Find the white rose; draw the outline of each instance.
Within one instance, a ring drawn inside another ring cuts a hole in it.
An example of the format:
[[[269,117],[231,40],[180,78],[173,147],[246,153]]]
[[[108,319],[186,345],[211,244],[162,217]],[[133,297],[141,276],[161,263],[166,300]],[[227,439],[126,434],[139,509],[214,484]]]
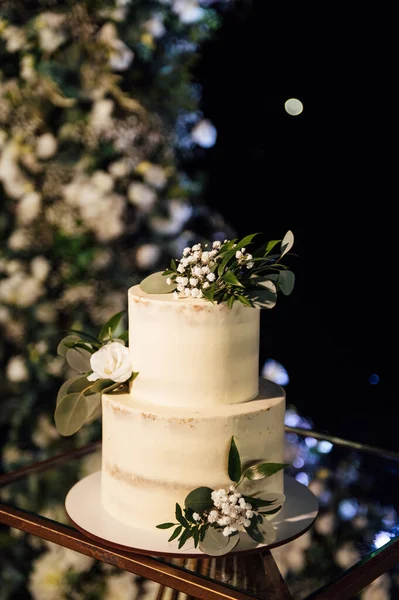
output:
[[[129,379],[133,371],[131,363],[129,349],[120,342],[112,342],[105,345],[92,355],[90,359],[90,363],[93,373],[86,378],[90,381],[95,381],[98,379],[109,379],[115,382],[122,383]]]

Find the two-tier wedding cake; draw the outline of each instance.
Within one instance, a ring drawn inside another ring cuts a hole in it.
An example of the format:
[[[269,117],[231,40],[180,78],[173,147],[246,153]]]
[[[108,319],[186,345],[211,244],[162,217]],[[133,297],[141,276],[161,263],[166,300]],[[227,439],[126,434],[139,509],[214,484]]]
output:
[[[175,301],[171,295],[147,294],[135,285],[128,293],[130,355],[135,369],[139,373],[128,394],[103,395],[102,504],[114,517],[132,525],[151,528],[174,517],[176,502],[183,504],[188,493],[198,486],[208,486],[214,489],[230,487],[227,464],[230,441],[234,435],[243,459],[249,462],[254,460],[277,463],[283,463],[285,396],[282,388],[271,382],[259,378],[259,342],[260,310],[237,303],[230,309],[224,304],[215,305],[205,300],[189,298]],[[283,471],[278,472],[266,480],[247,480],[242,487],[242,493],[283,492]]]
[[[61,349],[67,359],[71,351],[89,354],[90,369],[60,390],[55,417],[61,431],[68,436],[73,430],[65,430],[64,421],[72,395],[76,396],[83,380],[91,382],[91,392],[84,388],[80,419],[91,419],[97,407],[93,403],[100,391],[102,410],[102,442],[101,501],[105,510],[117,520],[129,526],[146,530],[175,528],[170,539],[177,539],[180,548],[190,538],[206,550],[209,531],[213,532],[211,547],[231,538],[233,548],[238,532],[247,533],[257,541],[270,539],[271,521],[284,503],[284,422],[286,401],[284,388],[259,376],[260,309],[274,307],[278,292],[291,293],[294,283],[293,274],[280,260],[292,248],[293,236],[289,231],[283,239],[266,243],[251,255],[246,249],[255,234],[239,240],[215,242],[208,248],[199,244],[185,249],[180,260],[173,260],[169,269],[152,275],[128,290],[128,337],[113,338],[111,321],[99,336],[99,345],[87,338],[83,341],[70,336]],[[276,254],[272,251],[279,242],[281,250]]]

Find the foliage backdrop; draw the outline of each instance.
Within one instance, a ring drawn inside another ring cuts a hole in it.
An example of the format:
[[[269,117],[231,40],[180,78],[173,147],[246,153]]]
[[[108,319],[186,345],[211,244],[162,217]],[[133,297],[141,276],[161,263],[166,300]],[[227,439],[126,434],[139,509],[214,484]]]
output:
[[[216,129],[201,111],[201,87],[192,76],[203,45],[221,26],[224,12],[233,8],[232,3],[206,0],[130,0],[36,1],[13,0],[0,3],[0,280],[0,388],[1,400],[0,423],[2,471],[8,471],[101,437],[100,419],[70,438],[61,438],[54,427],[53,417],[56,393],[67,374],[64,360],[55,352],[59,341],[70,327],[96,331],[113,313],[126,309],[127,289],[153,270],[162,269],[191,242],[232,236],[222,217],[205,206],[201,177],[189,177],[185,165],[216,142]],[[74,597],[73,586],[61,578],[46,586],[46,575],[56,563],[67,565],[69,554],[53,548],[43,553],[22,538],[10,545],[5,531],[2,541],[0,598],[18,597],[51,598]],[[65,494],[64,486],[57,486],[49,479],[47,488],[30,494],[32,506],[40,500],[41,508],[53,514]],[[99,577],[92,597],[117,597],[110,590],[117,580]],[[120,584],[130,599],[134,578],[126,574]],[[62,572],[76,572],[79,561]],[[89,589],[75,596],[91,598]],[[77,472],[69,474],[71,484]]]

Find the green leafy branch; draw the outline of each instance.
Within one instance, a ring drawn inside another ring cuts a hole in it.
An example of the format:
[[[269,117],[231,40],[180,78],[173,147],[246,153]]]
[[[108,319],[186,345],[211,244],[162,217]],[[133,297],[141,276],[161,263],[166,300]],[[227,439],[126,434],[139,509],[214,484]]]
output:
[[[292,248],[294,241],[293,233],[289,230],[282,240],[273,240],[263,244],[255,250],[248,260],[243,257],[236,257],[237,251],[248,247],[259,233],[250,234],[240,239],[236,238],[225,242],[221,245],[214,263],[208,270],[215,275],[214,281],[206,287],[201,287],[202,295],[211,302],[219,304],[225,301],[230,309],[237,300],[247,306],[259,308],[272,308],[276,303],[279,292],[286,296],[292,293],[295,283],[295,275],[281,260]],[[154,273],[143,280],[140,285],[146,293],[169,293],[176,290],[176,279],[179,275],[178,267],[180,262],[172,259],[169,267],[162,272]],[[273,253],[279,243],[279,252]],[[166,283],[167,277],[171,280],[170,284]]]
[[[204,553],[215,556],[225,554],[234,548],[239,540],[239,531],[235,531],[226,536],[223,532],[223,527],[216,522],[210,522],[207,517],[215,507],[212,497],[213,489],[203,486],[193,490],[186,496],[183,509],[177,502],[175,512],[176,522],[166,522],[156,526],[160,529],[174,529],[168,540],[170,542],[177,539],[179,550],[188,540],[192,539],[195,548],[199,547]],[[270,543],[275,537],[274,527],[264,516],[274,514],[279,511],[284,500],[277,495],[271,500],[242,495],[246,502],[252,506],[253,515],[250,520],[250,524],[242,529],[257,543]],[[228,460],[228,476],[238,487],[244,479],[255,480],[266,478],[285,468],[286,463],[256,463],[243,470],[239,452],[233,435],[231,439]]]
[[[62,436],[70,436],[77,432],[85,423],[90,423],[101,415],[101,397],[103,393],[119,392],[128,391],[130,381],[133,381],[138,374],[134,372],[127,382],[118,383],[108,379],[101,379],[91,382],[87,378],[92,372],[90,361],[91,356],[103,346],[111,341],[118,341],[127,346],[128,332],[124,331],[116,334],[120,325],[121,319],[125,311],[121,311],[112,316],[101,328],[97,336],[85,331],[71,329],[69,334],[60,341],[57,348],[57,354],[63,357],[71,368],[77,371],[77,375],[66,380],[61,386],[57,395],[54,417],[56,428]]]

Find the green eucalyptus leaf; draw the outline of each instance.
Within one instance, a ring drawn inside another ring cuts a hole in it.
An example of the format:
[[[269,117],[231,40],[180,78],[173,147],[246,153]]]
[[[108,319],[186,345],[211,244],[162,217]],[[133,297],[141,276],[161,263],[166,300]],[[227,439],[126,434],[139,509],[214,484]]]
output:
[[[90,393],[100,393],[107,390],[107,389],[116,384],[112,380],[108,379],[97,379],[96,381],[92,383],[90,390]]]
[[[87,377],[80,375],[76,375],[76,377],[71,377],[65,381],[63,383],[58,391],[56,402],[56,406],[61,399],[62,398],[68,394],[69,390],[69,386],[70,386],[76,382],[76,383],[81,380],[81,379],[86,381],[88,384]],[[83,381],[81,385],[83,386]],[[74,390],[77,391],[81,391],[79,390]]]
[[[257,288],[252,288],[248,290],[247,295],[252,305],[257,308],[262,309],[269,309],[273,308],[276,304],[277,300],[277,294],[276,289],[273,283],[269,281],[269,286],[266,285],[267,280],[264,280],[263,284],[262,282],[263,289]]]
[[[101,416],[102,412],[101,394],[93,394],[89,396],[85,395],[86,402],[88,414],[85,422],[90,423],[94,421]]]
[[[259,463],[249,467],[244,473],[244,477],[250,480],[257,480],[265,478],[270,476],[274,474],[288,466],[288,464],[282,463]]]
[[[90,361],[92,354],[88,351],[81,348],[72,348],[68,349],[65,356],[66,360],[70,367],[76,370],[81,373],[87,372],[91,370]]]
[[[289,251],[292,247],[294,243],[294,236],[291,230],[289,230],[285,235],[281,243],[281,257],[288,253]]]
[[[70,332],[75,333],[79,336],[81,340],[85,340],[89,342],[89,343],[93,343],[94,345],[99,347],[101,345],[98,339],[93,335],[87,332],[79,330],[71,329]]]
[[[79,375],[68,379],[63,383],[59,389],[56,400],[56,405],[58,404],[61,398],[67,394],[72,391],[77,392],[75,391],[80,391],[89,383],[86,376]]]
[[[241,461],[238,449],[235,442],[234,435],[231,439],[230,448],[228,458],[228,474],[230,479],[235,482],[238,483],[241,477],[242,470],[241,465]]]
[[[241,302],[244,306],[251,307],[252,307],[252,303],[251,302],[247,297],[239,295],[238,295],[234,297],[234,298]]]
[[[211,284],[208,289],[203,289],[203,295],[208,301],[212,302],[214,301],[214,297],[216,290],[216,286],[215,284]]]
[[[273,509],[267,510],[264,508],[259,509],[259,510],[262,514],[269,515],[275,514],[281,510],[282,506],[281,505]]]
[[[175,523],[167,522],[168,523],[164,523],[157,525],[156,524],[156,528],[163,529],[168,529],[175,526],[176,525]]]
[[[113,382],[112,385],[111,385],[107,387],[102,390],[102,393],[111,393],[123,386],[125,384],[123,384],[119,382]]]
[[[123,331],[125,332],[120,333],[117,340],[115,341],[121,341],[125,344],[123,345],[127,345],[128,339],[128,331]]]
[[[101,413],[102,409],[101,402],[101,393],[91,394],[85,394],[83,391],[84,398],[86,405],[86,411],[87,415],[86,418],[86,422],[91,422],[95,420]]]
[[[186,542],[186,541],[192,537],[193,537],[193,533],[189,528],[185,528],[179,540],[178,548],[180,549]]]
[[[186,528],[189,528],[189,524],[188,523],[183,515],[182,510],[179,504],[177,502],[176,504],[175,511],[175,515],[178,522]]]
[[[239,238],[234,238],[230,240],[228,240],[222,244],[220,248],[219,255],[220,257],[224,256],[224,253],[233,249],[235,254],[235,245],[238,239]]]
[[[204,537],[199,543],[199,549],[205,554],[212,556],[221,556],[231,552],[237,544],[239,540],[239,535],[224,536],[222,531],[213,527],[209,527],[206,531]]]
[[[275,504],[275,500],[265,500],[261,498],[254,497],[248,496],[243,495],[243,496],[248,504],[249,502],[255,510],[259,510],[270,506]]]
[[[166,283],[167,279],[162,272],[156,272],[146,277],[146,278],[141,281],[140,286],[142,290],[146,293],[151,294],[163,294],[172,292],[176,289],[177,285],[173,281],[170,286]]]
[[[185,507],[184,510],[184,515],[187,521],[196,524],[196,522],[193,517],[193,515],[194,511],[190,508]]]
[[[56,407],[54,416],[56,427],[60,434],[64,436],[69,436],[74,434],[82,427],[86,420],[87,416],[87,407],[82,394],[80,392],[68,394],[62,397]]]
[[[213,490],[208,487],[200,487],[193,490],[186,496],[185,501],[185,507],[191,509],[195,512],[202,514],[206,510],[213,508],[213,502],[211,496]]]
[[[232,307],[236,299],[235,296],[229,296],[227,299],[227,305],[229,309]]]
[[[84,393],[92,387],[93,383],[89,381],[88,380],[86,375],[82,375],[84,376],[79,376],[75,378],[74,379],[68,387],[67,392],[69,393],[84,392]]]
[[[176,528],[170,537],[169,536],[168,542],[172,541],[176,538],[178,537],[182,530],[182,525],[180,525],[176,527]]]
[[[246,530],[247,534],[254,540],[258,542],[266,545],[270,545],[275,541],[277,536],[276,531],[274,527],[270,521],[266,518],[262,518],[262,520],[257,522],[253,519],[251,520],[251,524]]]
[[[199,529],[200,528],[196,527],[192,529],[193,533],[194,543],[195,548],[197,548],[200,540],[200,534]]]
[[[78,349],[80,348],[84,350],[90,352],[88,353],[92,354],[98,349],[97,347],[93,347],[92,343],[90,343],[83,341],[79,341],[81,342],[76,342],[73,347],[73,349]]]
[[[117,329],[123,315],[124,315],[125,311],[120,311],[111,317],[103,326],[100,331],[99,336],[99,340],[103,341],[108,338],[111,338]]]
[[[221,277],[222,281],[231,285],[232,285],[243,288],[244,286],[232,271],[226,271]]]
[[[64,337],[60,342],[57,347],[57,354],[63,357],[65,357],[66,354],[69,349],[73,348],[75,343],[81,341],[81,339],[78,335],[74,334],[72,334]]]
[[[285,270],[280,272],[277,280],[279,288],[283,294],[287,296],[291,294],[294,288],[295,282],[295,276],[293,272],[289,270]]]
[[[128,381],[132,382],[136,379],[139,374],[139,372],[133,372],[129,380]]]
[[[237,245],[237,250],[241,250],[241,248],[245,247],[252,242],[252,240],[260,233],[254,233],[246,236],[237,242],[236,247]]]
[[[267,242],[264,254],[265,258],[267,255],[269,259],[271,259],[273,258],[269,256],[270,253],[273,249],[281,240],[271,240]]]
[[[207,530],[210,526],[209,524],[205,524],[207,525],[202,525],[200,529],[199,530],[199,541],[203,541],[204,538]]]
[[[219,277],[221,277],[224,273],[227,264],[230,260],[232,258],[235,256],[236,251],[235,247],[224,254],[221,251],[220,256],[223,257],[217,269],[218,278]]]

